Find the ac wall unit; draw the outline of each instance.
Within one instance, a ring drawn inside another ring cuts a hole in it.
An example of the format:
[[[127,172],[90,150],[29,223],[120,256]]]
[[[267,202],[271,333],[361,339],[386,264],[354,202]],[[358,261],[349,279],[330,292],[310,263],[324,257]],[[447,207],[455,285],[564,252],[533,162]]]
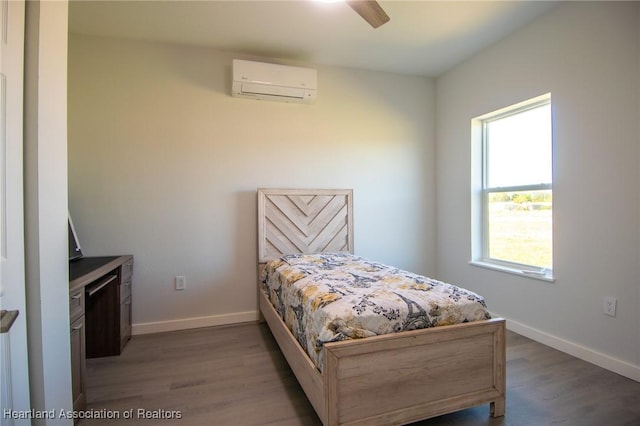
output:
[[[238,97],[286,102],[311,103],[316,99],[317,91],[317,70],[308,68],[281,65],[233,59],[233,68],[232,97]]]

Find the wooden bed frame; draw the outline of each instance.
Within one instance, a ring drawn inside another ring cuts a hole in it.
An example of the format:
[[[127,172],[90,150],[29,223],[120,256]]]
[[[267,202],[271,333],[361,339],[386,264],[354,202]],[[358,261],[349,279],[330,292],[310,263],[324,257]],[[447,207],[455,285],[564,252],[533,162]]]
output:
[[[506,369],[505,320],[496,319],[418,330],[325,344],[322,373],[318,370],[277,313],[259,282],[259,302],[260,310],[300,384],[324,425],[400,425],[488,403],[492,417],[503,416],[505,411]],[[346,251],[353,253],[353,194],[350,190],[258,189],[258,223],[259,273],[267,261],[283,254]]]

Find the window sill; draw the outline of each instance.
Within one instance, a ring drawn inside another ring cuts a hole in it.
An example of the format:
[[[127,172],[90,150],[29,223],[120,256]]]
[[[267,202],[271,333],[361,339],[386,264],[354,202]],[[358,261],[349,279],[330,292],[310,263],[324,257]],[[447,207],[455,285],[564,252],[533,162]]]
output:
[[[493,270],[504,272],[520,276],[534,279],[547,282],[555,282],[555,279],[552,274],[552,271],[548,271],[544,274],[533,271],[529,271],[521,269],[514,268],[481,261],[473,260],[468,263],[471,265]]]

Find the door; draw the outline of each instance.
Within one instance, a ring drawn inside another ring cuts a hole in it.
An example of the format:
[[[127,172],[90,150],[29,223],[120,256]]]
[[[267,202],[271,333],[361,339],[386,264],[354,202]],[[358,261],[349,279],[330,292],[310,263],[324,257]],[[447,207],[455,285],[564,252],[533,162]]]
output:
[[[29,377],[28,373],[24,254],[23,177],[23,74],[25,11],[24,0],[0,0],[0,161],[0,305],[2,310],[19,311],[18,316],[10,330],[2,336],[3,344],[8,349],[2,351],[2,362],[10,365],[11,378],[7,377],[6,371],[2,371],[2,413],[7,408],[19,411],[30,410]],[[2,425],[27,424],[24,420],[11,420],[10,416],[0,415]]]

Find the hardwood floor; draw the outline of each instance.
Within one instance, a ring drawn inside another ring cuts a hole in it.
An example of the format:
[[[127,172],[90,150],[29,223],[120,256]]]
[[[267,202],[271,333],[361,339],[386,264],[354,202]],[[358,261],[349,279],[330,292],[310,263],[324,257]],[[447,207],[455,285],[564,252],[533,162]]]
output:
[[[321,424],[279,350],[266,324],[247,323],[241,325],[198,329],[133,337],[121,356],[87,360],[88,411],[99,416],[118,416],[118,419],[83,419],[81,426],[106,425],[171,425],[191,426],[296,425],[315,426]],[[507,394],[506,417],[490,418],[488,405],[478,407],[416,423],[412,426],[470,425],[532,426],[553,425],[600,426],[640,425],[640,383],[623,377],[508,331],[507,340]]]

